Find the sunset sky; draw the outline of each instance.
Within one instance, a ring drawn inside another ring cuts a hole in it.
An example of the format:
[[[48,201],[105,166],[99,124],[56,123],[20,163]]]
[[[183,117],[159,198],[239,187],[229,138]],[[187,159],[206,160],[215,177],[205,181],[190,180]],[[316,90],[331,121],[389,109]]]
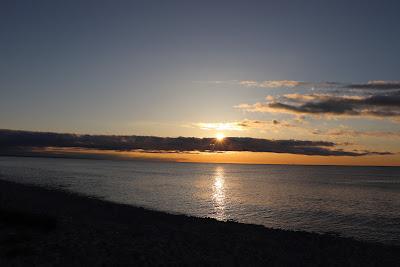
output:
[[[207,151],[201,141],[185,149],[169,143],[172,139],[153,139],[127,146],[133,150],[114,144],[128,141],[119,137],[108,150],[94,136],[91,145],[80,145],[82,140],[74,139],[69,143],[38,145],[29,142],[29,150],[45,150],[49,153],[128,155],[135,158],[181,161],[307,164],[400,165],[400,21],[398,1],[360,1],[57,1],[10,1],[0,2],[0,129],[99,135],[210,138],[220,150]],[[7,133],[1,132],[0,145],[8,149],[23,146],[21,142],[9,142]],[[277,143],[270,140],[310,141],[306,146],[302,143]],[[217,134],[224,134],[224,140],[214,140]]]

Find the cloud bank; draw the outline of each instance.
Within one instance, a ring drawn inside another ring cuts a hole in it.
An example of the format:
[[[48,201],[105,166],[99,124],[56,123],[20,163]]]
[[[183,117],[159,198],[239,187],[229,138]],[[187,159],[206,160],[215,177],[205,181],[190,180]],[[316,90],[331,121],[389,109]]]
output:
[[[171,152],[189,152],[193,151],[206,152],[240,151],[285,153],[305,155],[334,156],[354,156],[377,155],[387,155],[393,153],[387,152],[361,151],[348,151],[337,148],[337,144],[332,142],[322,141],[284,140],[274,140],[250,138],[232,137],[225,138],[222,143],[213,138],[177,137],[133,136],[101,135],[85,135],[42,132],[17,131],[9,130],[0,130],[0,148],[4,151],[12,152],[14,150],[22,151],[24,150],[28,151],[33,148],[61,147],[66,148],[76,148],[121,151]]]

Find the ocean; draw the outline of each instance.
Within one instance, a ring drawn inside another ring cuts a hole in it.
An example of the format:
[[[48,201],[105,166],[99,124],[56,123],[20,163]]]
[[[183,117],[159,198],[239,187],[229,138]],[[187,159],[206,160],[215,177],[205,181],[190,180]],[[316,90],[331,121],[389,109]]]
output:
[[[342,236],[355,238],[360,240],[375,241],[400,245],[400,167],[311,166],[216,164],[191,163],[151,162],[85,159],[0,157],[0,179],[10,181],[66,190],[111,201],[173,213],[215,218],[219,220],[232,220],[275,228],[316,232],[332,232]]]

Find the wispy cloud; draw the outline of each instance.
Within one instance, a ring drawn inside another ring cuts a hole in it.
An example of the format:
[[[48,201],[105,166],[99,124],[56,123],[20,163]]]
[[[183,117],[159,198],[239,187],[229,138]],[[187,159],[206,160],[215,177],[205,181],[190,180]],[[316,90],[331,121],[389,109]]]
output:
[[[321,135],[331,137],[365,137],[388,138],[400,138],[400,132],[390,131],[370,131],[356,130],[343,126],[338,129],[324,130],[308,128],[309,127],[301,127],[295,124],[286,121],[270,120],[269,121],[244,119],[242,121],[214,123],[195,123],[191,125],[204,130],[215,131],[243,131],[256,129],[265,130],[281,130],[285,128],[300,130],[300,129],[308,133],[315,135]]]
[[[226,131],[243,131],[246,129],[239,123],[241,122],[234,122],[214,123],[207,123],[201,122],[199,123],[195,123],[191,125],[198,128],[199,128],[203,130],[207,130]]]
[[[351,129],[343,128],[345,129],[334,129],[326,131],[316,129],[312,131],[313,134],[318,135],[324,135],[332,137],[363,137],[361,136],[367,137],[388,138],[400,138],[400,132],[380,131],[362,131]]]
[[[197,83],[203,83],[227,85],[237,85],[250,88],[301,88],[317,90],[332,89],[347,90],[356,90],[360,91],[364,90],[369,91],[381,91],[400,90],[400,81],[372,80],[368,81],[364,83],[350,83],[326,81],[322,82],[308,81],[286,80],[220,80],[218,81],[194,81]]]
[[[272,120],[268,121],[259,120],[255,120],[243,119],[245,120],[231,122],[209,123],[202,122],[200,123],[194,123],[193,126],[205,130],[228,131],[243,131],[251,129],[265,129],[289,127],[294,127],[293,125],[285,121]]]
[[[83,135],[51,133],[4,130],[0,130],[0,148],[4,151],[12,152],[14,148],[20,152],[24,150],[29,151],[35,148],[62,147],[67,148],[77,148],[122,151],[181,152],[196,151],[205,152],[239,151],[285,153],[307,155],[332,156],[354,156],[377,155],[388,155],[393,153],[387,152],[348,150],[339,149],[337,144],[333,142],[323,141],[291,140],[275,140],[251,138],[229,137],[220,142],[213,138],[176,137],[178,138],[147,136],[131,136]]]
[[[267,80],[263,81],[249,80],[241,80],[240,82],[239,80],[239,85],[245,86],[248,87],[270,88],[276,88],[287,87],[291,88],[306,84],[303,82],[291,80]]]

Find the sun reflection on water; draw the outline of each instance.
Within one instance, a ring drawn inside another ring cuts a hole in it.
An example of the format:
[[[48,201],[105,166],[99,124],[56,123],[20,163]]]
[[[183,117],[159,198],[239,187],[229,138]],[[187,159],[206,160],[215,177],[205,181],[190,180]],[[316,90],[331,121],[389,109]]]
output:
[[[225,210],[225,182],[224,171],[223,167],[217,167],[214,174],[213,190],[213,194],[212,197],[213,198],[214,210],[216,217],[216,219],[220,220],[224,220],[226,219]]]

